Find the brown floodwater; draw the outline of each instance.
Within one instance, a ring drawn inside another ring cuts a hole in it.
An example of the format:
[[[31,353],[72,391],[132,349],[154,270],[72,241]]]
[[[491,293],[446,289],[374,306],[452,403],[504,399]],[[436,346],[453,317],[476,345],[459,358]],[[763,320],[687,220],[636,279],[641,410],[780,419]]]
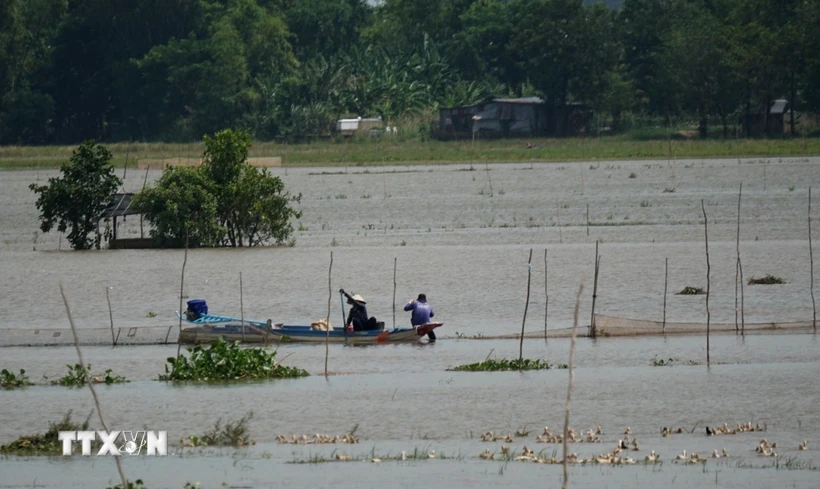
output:
[[[576,292],[582,281],[581,324],[589,324],[595,241],[600,240],[601,262],[596,313],[659,321],[663,313],[664,259],[669,259],[668,321],[706,322],[705,297],[673,295],[685,286],[707,286],[701,199],[708,215],[712,322],[734,322],[738,185],[743,182],[740,249],[745,277],[773,274],[786,279],[785,285],[745,286],[745,321],[760,323],[811,320],[807,200],[808,188],[819,180],[818,158],[730,160],[274,169],[292,193],[302,193],[295,247],[189,251],[183,296],[207,299],[211,312],[239,316],[241,271],[245,317],[303,324],[328,314],[328,266],[333,252],[331,322],[341,322],[340,287],[365,296],[370,313],[393,325],[393,265],[397,263],[395,325],[410,324],[403,302],[425,291],[444,325],[435,344],[359,347],[329,346],[329,378],[324,379],[324,345],[281,345],[277,357],[312,374],[309,378],[223,385],[172,385],[153,381],[176,346],[84,347],[91,370],[110,368],[133,382],[98,389],[111,429],[168,430],[170,441],[208,430],[218,418],[236,419],[253,410],[250,428],[256,447],[177,453],[168,458],[125,458],[126,473],[152,487],[181,487],[187,480],[208,487],[438,487],[559,486],[561,466],[479,460],[485,447],[497,452],[501,443],[481,443],[480,432],[531,432],[511,445],[560,453],[561,446],[534,442],[545,426],[561,431],[568,371],[474,373],[447,371],[455,365],[518,356],[518,340],[458,338],[517,333],[521,328],[526,300],[529,250],[533,249],[531,291],[525,331],[543,331],[545,302],[544,249],[548,250],[549,329],[570,328]],[[642,447],[636,459],[655,449],[666,462],[660,466],[575,466],[569,471],[573,487],[817,487],[820,437],[819,341],[813,334],[712,336],[711,367],[683,363],[706,361],[704,337],[579,338],[571,425],[579,430],[602,425],[605,443],[571,445],[570,450],[587,457],[612,450],[628,425]],[[62,282],[79,328],[108,328],[107,286],[116,326],[170,326],[177,323],[182,250],[70,252],[58,233],[40,234],[29,182],[44,181],[57,172],[4,171],[0,177],[0,329],[68,328],[58,284]],[[35,386],[0,393],[0,444],[44,429],[68,410],[83,418],[93,406],[87,389]],[[117,482],[112,460],[76,457],[0,459],[0,487],[105,487]],[[0,347],[0,368],[25,369],[33,381],[61,376],[77,359],[71,347]],[[448,458],[407,462],[292,464],[316,456],[331,457],[334,449],[365,458],[431,449]],[[344,434],[358,425],[359,445],[278,445],[276,434]],[[569,339],[525,340],[524,357],[567,363]],[[767,425],[767,432],[707,438],[703,426],[749,421]],[[725,447],[733,457],[690,466],[671,463],[680,451],[707,453]],[[753,450],[761,437],[778,443],[778,459],[758,457]],[[131,192],[142,187],[144,173],[129,171],[124,187]],[[679,426],[696,431],[662,439],[661,426]],[[119,232],[139,237],[139,219],[130,216]],[[655,357],[679,359],[678,367],[650,367]],[[803,439],[810,441],[808,451],[796,451]]]

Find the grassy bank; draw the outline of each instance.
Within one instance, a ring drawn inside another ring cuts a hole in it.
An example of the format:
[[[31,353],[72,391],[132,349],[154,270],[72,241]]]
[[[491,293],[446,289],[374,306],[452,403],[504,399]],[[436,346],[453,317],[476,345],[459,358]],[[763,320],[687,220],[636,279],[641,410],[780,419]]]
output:
[[[386,165],[440,163],[535,162],[591,161],[604,160],[767,157],[807,156],[820,155],[820,138],[772,139],[638,140],[629,136],[619,136],[596,138],[532,139],[533,148],[526,148],[526,140],[512,139],[485,141],[433,141],[405,140],[399,136],[378,140],[354,139],[347,142],[330,141],[296,144],[257,142],[251,148],[250,157],[282,157],[284,166],[293,167],[303,166]],[[114,156],[115,166],[123,167],[127,160],[129,168],[136,167],[137,161],[143,159],[196,158],[202,154],[203,143],[176,144],[160,143],[117,143],[108,145]],[[8,146],[0,148],[0,168],[14,169],[55,168],[68,158],[75,146],[47,146],[29,147]]]

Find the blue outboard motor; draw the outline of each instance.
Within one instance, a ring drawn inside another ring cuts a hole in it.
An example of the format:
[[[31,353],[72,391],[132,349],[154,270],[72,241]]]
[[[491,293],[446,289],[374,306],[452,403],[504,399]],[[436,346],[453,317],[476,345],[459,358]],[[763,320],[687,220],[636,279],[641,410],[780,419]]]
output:
[[[195,299],[187,301],[188,307],[186,313],[187,319],[193,321],[200,318],[208,313],[208,309],[206,301],[202,299]]]

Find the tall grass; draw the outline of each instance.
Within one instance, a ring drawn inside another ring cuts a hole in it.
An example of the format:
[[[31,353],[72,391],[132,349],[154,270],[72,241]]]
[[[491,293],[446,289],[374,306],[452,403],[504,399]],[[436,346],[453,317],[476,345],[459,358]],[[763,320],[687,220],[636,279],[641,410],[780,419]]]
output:
[[[378,138],[356,137],[347,140],[335,139],[295,144],[271,142],[255,142],[250,149],[249,157],[282,157],[284,166],[354,166],[466,162],[473,163],[498,162],[613,160],[622,159],[663,159],[672,158],[805,156],[820,154],[820,139],[729,139],[673,140],[661,139],[639,140],[629,135],[610,136],[599,138],[561,138],[529,139],[534,147],[528,149],[525,140],[519,139],[440,141],[419,139],[417,133],[407,132]],[[129,168],[135,166],[139,159],[197,158],[204,149],[202,143],[114,143],[107,146],[114,156],[114,166],[124,167],[127,156]],[[18,169],[57,168],[70,157],[75,146],[0,147],[0,168]]]

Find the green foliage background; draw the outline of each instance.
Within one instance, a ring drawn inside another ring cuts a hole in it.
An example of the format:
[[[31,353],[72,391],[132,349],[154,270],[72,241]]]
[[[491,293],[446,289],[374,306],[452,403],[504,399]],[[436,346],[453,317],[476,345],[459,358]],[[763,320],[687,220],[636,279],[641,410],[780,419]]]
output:
[[[725,134],[735,129],[741,115],[766,106],[774,99],[787,98],[799,112],[820,110],[820,2],[813,0],[611,0],[604,2],[573,0],[387,0],[372,3],[362,0],[146,0],[135,2],[45,0],[5,0],[0,3],[0,144],[76,144],[87,139],[102,141],[196,141],[225,127],[244,129],[257,141],[278,137],[328,134],[337,117],[381,115],[388,123],[415,130],[428,126],[439,107],[474,103],[491,96],[539,95],[552,105],[581,101],[596,111],[598,122],[619,130],[635,129],[636,120],[664,121],[683,120],[696,124],[704,135],[716,123]]]

